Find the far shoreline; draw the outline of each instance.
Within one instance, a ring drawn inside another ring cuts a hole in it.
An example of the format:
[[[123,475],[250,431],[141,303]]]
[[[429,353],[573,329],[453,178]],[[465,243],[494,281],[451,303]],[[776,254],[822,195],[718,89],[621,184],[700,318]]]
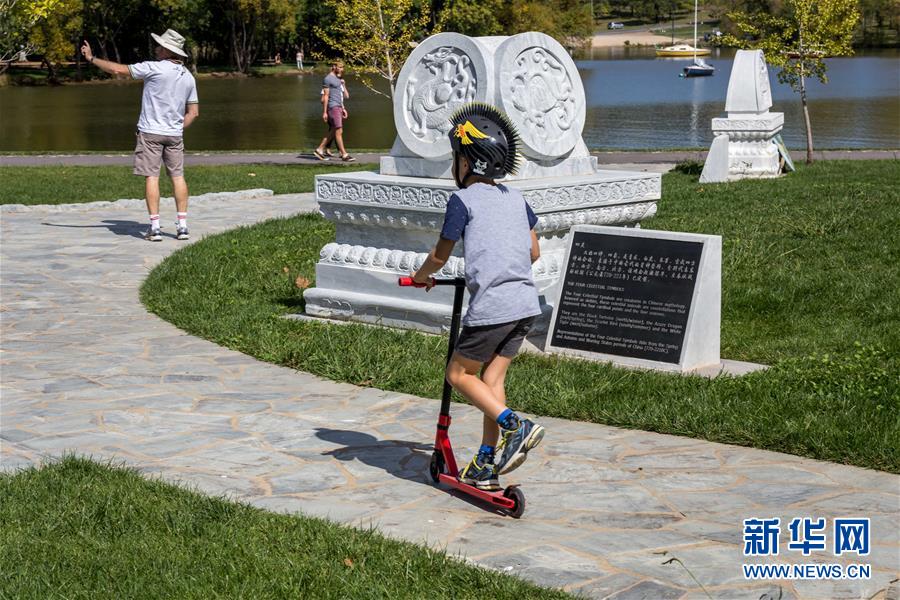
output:
[[[659,35],[648,31],[618,31],[620,32],[596,34],[592,36],[591,43],[591,48],[606,48],[636,46],[645,46],[668,45],[671,43],[671,37]]]

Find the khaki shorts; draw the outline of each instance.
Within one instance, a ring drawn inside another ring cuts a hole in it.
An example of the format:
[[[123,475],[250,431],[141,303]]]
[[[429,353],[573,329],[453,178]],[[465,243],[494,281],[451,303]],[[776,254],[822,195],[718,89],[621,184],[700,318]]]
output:
[[[136,135],[136,145],[134,153],[134,165],[133,174],[142,176],[159,177],[161,165],[164,163],[170,177],[181,177],[184,173],[184,149],[183,138],[179,136],[169,136],[146,133],[138,131]]]

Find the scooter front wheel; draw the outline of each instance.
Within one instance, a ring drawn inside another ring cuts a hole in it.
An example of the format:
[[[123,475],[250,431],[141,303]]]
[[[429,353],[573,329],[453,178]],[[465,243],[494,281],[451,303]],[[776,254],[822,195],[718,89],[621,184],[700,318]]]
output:
[[[509,486],[504,491],[503,495],[508,498],[513,500],[514,506],[510,509],[508,509],[508,514],[514,518],[520,518],[525,510],[526,503],[524,494],[518,486]]]
[[[437,451],[433,453],[430,464],[429,471],[431,477],[434,483],[438,483],[440,474],[444,472],[445,462],[442,454]]]

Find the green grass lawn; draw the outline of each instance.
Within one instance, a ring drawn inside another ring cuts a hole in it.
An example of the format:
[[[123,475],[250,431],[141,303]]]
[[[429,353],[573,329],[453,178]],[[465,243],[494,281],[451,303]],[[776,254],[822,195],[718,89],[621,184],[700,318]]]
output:
[[[619,369],[606,365],[550,356],[523,355],[514,362],[507,381],[511,406],[538,414],[675,434],[767,449],[900,473],[900,310],[895,295],[900,286],[900,175],[896,161],[821,162],[782,179],[711,185],[698,185],[696,176],[678,173],[665,174],[658,215],[643,227],[723,235],[722,357],[768,364],[772,369],[742,377],[699,378]],[[189,332],[264,360],[308,371],[331,379],[434,398],[439,398],[445,339],[412,332],[286,320],[280,316],[303,309],[302,291],[295,282],[299,276],[314,282],[319,249],[335,237],[332,225],[315,214],[267,222],[210,238],[177,251],[152,272],[142,288],[142,299],[151,311]]]
[[[72,203],[144,197],[144,178],[133,175],[131,167],[108,166],[74,167],[47,166],[33,167],[6,167],[0,167],[0,204],[18,203],[27,205]],[[190,192],[194,196],[208,192],[231,191],[253,188],[272,189],[277,194],[313,191],[314,175],[347,169],[356,170],[375,169],[375,165],[354,163],[350,165],[337,164],[323,165],[231,165],[191,167],[185,172]],[[161,195],[168,196],[172,195],[171,182],[167,177],[160,177]]]
[[[299,515],[281,515],[203,495],[157,481],[147,481],[137,472],[70,457],[52,465],[0,477],[0,598],[34,599],[61,598],[249,598],[383,599],[410,598],[570,598],[562,592],[544,589],[510,576],[466,564],[441,552],[404,542],[390,540],[375,531],[354,529]]]

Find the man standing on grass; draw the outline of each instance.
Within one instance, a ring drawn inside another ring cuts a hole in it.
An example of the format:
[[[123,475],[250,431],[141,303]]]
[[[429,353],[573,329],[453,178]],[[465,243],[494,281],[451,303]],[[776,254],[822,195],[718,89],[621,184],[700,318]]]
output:
[[[115,75],[125,75],[144,81],[141,111],[137,127],[133,174],[145,177],[145,190],[150,226],[144,236],[148,241],[162,241],[159,218],[159,173],[163,162],[173,185],[177,212],[176,239],[189,240],[187,224],[188,190],[184,175],[184,158],[183,129],[189,126],[199,115],[198,95],[194,78],[180,59],[188,56],[183,49],[185,38],[169,28],[162,36],[150,33],[157,45],[155,49],[156,60],[124,65],[95,57],[88,42],[84,42],[81,51],[85,59],[105,72]]]

